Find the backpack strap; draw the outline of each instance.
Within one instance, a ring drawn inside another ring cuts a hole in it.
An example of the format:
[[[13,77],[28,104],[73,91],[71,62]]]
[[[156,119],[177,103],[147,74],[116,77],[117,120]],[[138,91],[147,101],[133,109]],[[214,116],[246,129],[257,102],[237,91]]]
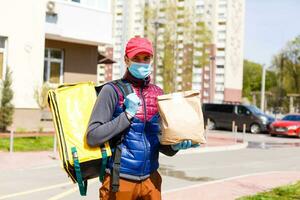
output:
[[[122,134],[119,141],[118,140],[117,144],[113,157],[113,168],[111,174],[111,184],[112,192],[118,192],[119,188],[120,171],[121,157],[121,144],[125,135]],[[130,83],[123,79],[118,79],[120,80],[113,81],[113,85],[114,84],[118,87],[122,94],[124,98],[124,99],[130,94],[134,92]]]
[[[74,166],[76,178],[81,196],[86,196],[87,190],[87,184],[88,186],[87,180],[83,181],[81,173],[81,171],[78,157],[76,147],[73,147],[71,148],[73,160],[74,162]]]
[[[112,83],[116,85],[121,92],[125,99],[126,97],[126,96],[134,92],[130,83],[123,79],[119,79],[112,82]]]
[[[123,140],[124,136],[123,137],[123,133],[120,138],[117,142],[116,148],[114,152],[112,157],[113,161],[113,168],[111,172],[111,187],[113,192],[118,192],[119,188],[120,169],[121,155],[121,144]],[[128,95],[134,92],[130,83],[123,79],[120,79],[110,82],[115,85],[121,92],[124,98]],[[107,162],[108,157],[107,159],[105,148],[101,148],[102,150],[102,163],[99,178],[101,182],[103,182],[105,173],[105,170]],[[101,89],[97,91],[99,93],[102,88],[98,88]]]

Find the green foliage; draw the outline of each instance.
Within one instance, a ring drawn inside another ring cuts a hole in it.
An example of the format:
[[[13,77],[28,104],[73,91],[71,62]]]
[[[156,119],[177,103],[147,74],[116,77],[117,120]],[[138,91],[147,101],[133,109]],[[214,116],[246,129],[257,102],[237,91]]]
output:
[[[174,78],[174,45],[170,40],[170,38],[166,33],[164,41],[166,48],[164,48],[164,55],[162,72],[163,78],[163,88],[165,93],[170,93],[174,91],[175,90],[173,82]]]
[[[174,4],[175,0],[169,0],[168,2],[167,0],[166,13],[166,21],[170,23],[164,24],[164,29],[165,29],[163,37],[164,46],[163,53],[163,66],[161,72],[163,79],[163,88],[165,92],[166,93],[170,93],[175,91],[176,82],[176,72],[177,74],[175,62],[177,53],[177,52],[175,40],[176,39],[174,33],[175,33],[176,25],[176,12],[174,12],[176,9],[176,4]]]
[[[252,99],[251,91],[252,92],[260,92],[261,90],[262,70],[262,65],[259,64],[251,61],[245,60],[244,61],[243,81],[243,96],[249,98],[247,99]],[[273,71],[268,70],[267,69],[266,74],[265,91],[270,91],[275,87],[277,86],[277,77],[275,72]]]
[[[5,74],[5,78],[2,83],[1,93],[0,110],[0,131],[4,132],[7,131],[7,127],[11,125],[13,121],[14,106],[12,105],[13,93],[12,88],[11,90],[12,80],[12,73],[8,67]]]
[[[148,38],[149,40],[154,41],[155,39],[155,34],[154,19],[156,19],[156,9],[158,8],[149,5],[149,4],[146,0],[146,4],[144,8],[144,37]],[[158,5],[153,5],[156,6]]]
[[[251,98],[251,92],[254,91],[260,91],[261,85],[262,67],[260,64],[256,63],[246,60],[244,60],[243,80],[243,96],[249,98]]]
[[[277,73],[279,77],[280,85],[281,86],[289,93],[300,93],[300,35],[293,40],[287,43],[286,47],[281,51],[278,55],[274,56],[273,63],[276,69]]]
[[[289,42],[288,42],[287,46],[283,49],[282,54],[283,58],[283,65],[279,72],[280,76],[282,76],[283,80],[283,84],[288,93],[300,93],[300,35],[293,40]]]
[[[275,95],[273,95],[273,101],[276,102],[276,107],[282,112],[289,112],[289,100],[287,96],[290,93],[300,94],[300,35],[293,40],[287,43],[286,47],[281,50],[278,54],[274,56],[272,62],[275,69],[277,84],[278,87],[275,89],[273,91]],[[294,100],[294,106],[300,110],[300,98]]]
[[[18,138],[14,138],[14,151],[40,151],[51,150],[53,147],[54,137],[52,136],[45,136],[41,137],[36,137]],[[9,151],[10,143],[10,139],[8,138],[2,138],[0,141],[0,151]]]
[[[274,189],[268,192],[259,193],[259,194],[252,196],[248,196],[237,199],[240,200],[296,200],[300,199],[300,182],[297,183],[293,185],[290,185],[277,188]]]
[[[204,21],[199,21],[195,14],[194,9],[187,6],[179,7],[177,5],[177,0],[166,0],[164,8],[158,9],[165,14],[164,21],[159,26],[164,28],[164,32],[158,34],[163,34],[163,38],[164,49],[157,53],[159,58],[163,64],[159,72],[163,79],[163,87],[165,92],[168,93],[176,91],[177,86],[181,85],[182,90],[190,90],[192,86],[193,72],[193,66],[202,67],[209,64],[209,52],[206,51],[206,47],[211,43],[211,33],[206,28]],[[154,25],[149,19],[155,20],[159,19],[156,11],[158,11],[157,5],[152,5],[152,8],[146,4],[144,14],[144,21],[146,25],[144,29],[147,37],[154,40],[155,38],[155,33],[153,29]],[[183,60],[182,64],[179,64],[179,53],[183,53]],[[201,56],[194,56],[195,50],[203,52]],[[181,82],[177,82],[176,77],[181,76],[182,80]],[[182,73],[178,74],[178,68],[182,68]],[[194,44],[202,44],[202,47],[196,46]],[[183,40],[180,40],[179,37],[183,37]],[[180,44],[184,48],[179,48]],[[182,29],[182,32],[177,30]],[[193,62],[197,59],[196,63]]]

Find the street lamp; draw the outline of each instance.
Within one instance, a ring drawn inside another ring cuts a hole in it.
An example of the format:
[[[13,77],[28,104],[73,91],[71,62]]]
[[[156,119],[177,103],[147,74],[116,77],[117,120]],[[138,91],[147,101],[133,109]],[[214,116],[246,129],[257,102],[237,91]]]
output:
[[[265,82],[266,70],[265,65],[262,65],[262,75],[261,90],[261,97],[260,108],[264,113],[265,107]]]

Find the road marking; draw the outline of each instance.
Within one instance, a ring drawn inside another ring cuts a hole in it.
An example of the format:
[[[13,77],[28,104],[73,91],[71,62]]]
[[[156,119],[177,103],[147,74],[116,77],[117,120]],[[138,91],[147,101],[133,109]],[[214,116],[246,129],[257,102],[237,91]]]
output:
[[[65,192],[59,194],[48,199],[49,200],[58,200],[63,198],[68,195],[72,194],[74,192],[78,191],[78,187],[73,187],[73,188],[68,190]]]
[[[0,197],[0,200],[5,199],[11,198],[19,196],[21,196],[34,193],[43,191],[48,190],[49,190],[65,186],[71,185],[74,183],[70,182],[67,182],[69,183],[62,183],[50,186],[39,188],[35,189],[22,192],[16,193],[11,194],[3,196]]]
[[[58,200],[64,198],[66,196],[71,194],[75,192],[79,192],[78,189],[78,187],[73,187],[73,188],[66,191],[50,198],[47,200]],[[96,178],[91,180],[87,183],[90,185],[91,185],[99,180],[100,179]]]
[[[37,170],[42,169],[55,168],[61,166],[58,164],[50,164],[48,165],[43,165],[32,168],[29,170]]]

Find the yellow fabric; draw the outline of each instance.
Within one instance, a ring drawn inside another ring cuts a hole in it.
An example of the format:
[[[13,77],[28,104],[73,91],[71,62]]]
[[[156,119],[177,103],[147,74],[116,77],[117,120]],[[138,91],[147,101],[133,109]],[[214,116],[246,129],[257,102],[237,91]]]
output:
[[[95,85],[92,82],[80,83],[72,85],[65,85],[55,90],[50,90],[49,93],[50,104],[59,144],[60,155],[61,159],[65,159],[65,161],[69,161],[72,166],[73,162],[71,149],[74,145],[77,149],[78,157],[80,163],[92,160],[99,159],[102,157],[100,147],[92,148],[87,145],[86,140],[86,132],[88,124],[95,102],[97,98],[95,89]],[[111,152],[108,142],[105,145],[108,156],[111,156]]]

